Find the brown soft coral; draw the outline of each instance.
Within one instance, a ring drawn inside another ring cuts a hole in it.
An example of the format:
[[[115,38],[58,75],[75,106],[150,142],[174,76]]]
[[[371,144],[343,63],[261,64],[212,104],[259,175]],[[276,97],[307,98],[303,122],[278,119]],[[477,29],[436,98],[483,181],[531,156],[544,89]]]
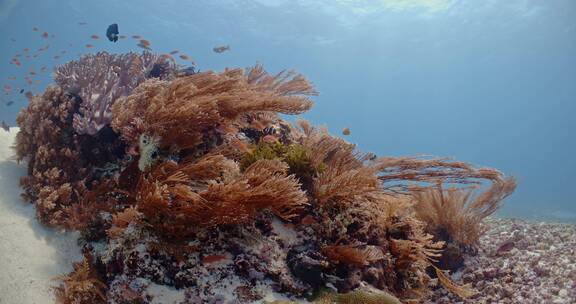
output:
[[[161,146],[179,149],[193,148],[202,142],[203,133],[238,118],[244,113],[269,111],[290,114],[299,114],[309,109],[313,103],[305,96],[315,94],[313,88],[302,76],[289,73],[281,73],[274,76],[268,75],[259,65],[245,71],[241,69],[228,69],[221,73],[204,72],[180,78],[170,82],[155,80],[149,80],[137,88],[132,95],[117,101],[112,108],[113,117],[112,126],[129,143],[136,144],[140,135],[145,134],[159,138]]]
[[[184,238],[202,228],[212,227],[217,225],[245,223],[264,210],[269,210],[278,216],[287,220],[299,214],[307,201],[305,193],[301,191],[299,183],[294,176],[286,176],[288,165],[276,160],[261,160],[254,163],[241,174],[237,167],[230,167],[224,157],[219,157],[220,164],[209,169],[214,171],[194,172],[191,168],[210,168],[202,164],[206,162],[214,163],[214,157],[206,157],[192,164],[180,166],[169,162],[158,166],[147,176],[142,179],[138,191],[138,208],[155,229],[171,237]],[[215,177],[230,175],[219,181]],[[192,179],[192,177],[209,179]]]
[[[56,288],[56,297],[57,303],[66,304],[93,304],[106,303],[106,290],[107,286],[102,281],[99,275],[92,265],[93,261],[91,255],[85,255],[83,261],[74,263],[74,271],[67,275],[60,276],[59,279],[63,282],[60,286]]]

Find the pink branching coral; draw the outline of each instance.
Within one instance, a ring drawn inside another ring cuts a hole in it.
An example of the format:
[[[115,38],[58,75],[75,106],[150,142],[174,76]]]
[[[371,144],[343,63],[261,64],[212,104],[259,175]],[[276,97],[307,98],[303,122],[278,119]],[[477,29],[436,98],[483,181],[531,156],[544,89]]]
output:
[[[86,55],[79,60],[70,62],[58,67],[55,72],[55,80],[64,90],[81,98],[80,113],[74,115],[74,129],[79,134],[88,134],[93,135],[105,126],[109,124],[112,118],[111,107],[115,100],[122,96],[127,96],[141,83],[148,78],[154,77],[167,80],[175,70],[174,63],[149,52],[145,52],[141,55],[134,53],[115,55],[103,52],[92,55]]]

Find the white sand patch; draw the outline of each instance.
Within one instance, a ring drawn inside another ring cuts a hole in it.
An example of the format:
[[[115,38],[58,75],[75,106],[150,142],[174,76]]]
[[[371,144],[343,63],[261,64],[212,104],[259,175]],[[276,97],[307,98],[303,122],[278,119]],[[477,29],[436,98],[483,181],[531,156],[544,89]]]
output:
[[[9,147],[13,144],[18,128],[11,128],[10,133],[0,129],[0,304],[52,303],[54,299],[51,287],[58,283],[53,278],[58,275],[67,273],[72,270],[72,262],[82,259],[80,250],[76,243],[77,234],[63,233],[45,227],[38,223],[34,216],[35,212],[32,205],[21,200],[20,195],[19,178],[26,174],[26,165],[17,163],[14,159],[14,151]]]

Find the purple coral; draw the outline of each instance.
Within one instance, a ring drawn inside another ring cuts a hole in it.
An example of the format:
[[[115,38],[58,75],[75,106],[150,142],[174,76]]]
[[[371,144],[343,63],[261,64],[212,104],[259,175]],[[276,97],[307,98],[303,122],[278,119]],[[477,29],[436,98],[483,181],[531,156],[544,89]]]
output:
[[[87,55],[76,61],[72,61],[58,67],[55,73],[55,80],[64,90],[81,98],[82,102],[79,112],[74,115],[73,125],[75,130],[78,134],[85,134],[94,135],[102,128],[110,123],[112,119],[111,105],[120,97],[129,95],[137,86],[148,78],[154,77],[164,79],[169,77],[175,70],[175,63],[146,51],[141,54],[131,53],[116,55],[105,52],[100,53]]]

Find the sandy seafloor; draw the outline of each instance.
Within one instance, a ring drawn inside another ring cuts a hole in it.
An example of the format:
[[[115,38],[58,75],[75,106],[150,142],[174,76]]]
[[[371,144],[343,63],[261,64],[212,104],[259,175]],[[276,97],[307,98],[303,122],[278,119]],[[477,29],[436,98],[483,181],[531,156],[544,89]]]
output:
[[[81,260],[82,256],[76,242],[77,236],[71,233],[62,233],[42,226],[35,218],[35,212],[32,204],[24,202],[20,197],[19,178],[27,173],[25,164],[18,164],[14,159],[14,151],[10,148],[18,131],[18,128],[11,128],[10,133],[0,129],[0,304],[32,304],[53,303],[54,299],[51,287],[57,283],[54,277],[72,271],[72,261]]]
[[[457,282],[470,284],[479,293],[470,299],[463,301],[441,288],[435,289],[429,303],[576,303],[576,224],[560,224],[508,219],[489,219],[486,223],[489,228],[486,234],[482,237],[478,253],[467,258],[464,269],[451,276]],[[51,289],[57,282],[53,279],[58,275],[67,273],[72,270],[72,262],[81,259],[80,249],[76,243],[77,234],[60,232],[40,225],[34,216],[34,210],[32,205],[21,200],[18,179],[27,172],[25,164],[18,164],[14,159],[14,152],[10,147],[13,143],[18,128],[12,128],[9,133],[0,129],[0,304],[29,304],[54,303],[54,298]],[[182,299],[180,292],[165,287],[160,291],[154,292],[163,303],[170,304],[170,299]],[[514,245],[509,250],[498,255],[495,254],[499,246],[506,241],[512,241]]]

